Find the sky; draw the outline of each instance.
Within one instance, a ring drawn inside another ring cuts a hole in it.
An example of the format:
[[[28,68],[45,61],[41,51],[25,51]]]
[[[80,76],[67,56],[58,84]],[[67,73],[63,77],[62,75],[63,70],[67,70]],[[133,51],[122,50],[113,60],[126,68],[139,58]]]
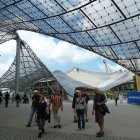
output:
[[[77,67],[84,70],[99,72],[106,72],[105,70],[105,66],[103,62],[104,59],[105,59],[108,65],[112,72],[115,71],[122,69],[124,70],[124,68],[94,53],[71,44],[54,38],[43,35],[40,34],[27,31],[18,31],[18,33],[21,39],[25,41],[31,48],[40,59],[47,67],[50,71],[60,70],[61,71],[65,72],[73,68],[73,67]],[[14,60],[16,52],[16,44],[15,40],[12,40],[5,43],[1,44],[0,45],[0,68],[1,68],[0,72],[0,76],[2,76],[8,69]]]

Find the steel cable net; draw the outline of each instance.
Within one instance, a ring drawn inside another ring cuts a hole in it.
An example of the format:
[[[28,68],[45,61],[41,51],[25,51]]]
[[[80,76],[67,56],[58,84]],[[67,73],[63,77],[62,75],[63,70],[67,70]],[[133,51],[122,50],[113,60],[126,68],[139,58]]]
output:
[[[22,90],[27,88],[36,81],[40,80],[42,78],[50,79],[54,79],[54,77],[51,73],[46,67],[40,60],[26,43],[22,41],[21,43],[20,50],[20,67],[19,74],[20,72],[19,81],[19,91],[23,91]],[[15,80],[16,62],[16,58],[15,58],[9,69],[7,71],[0,79],[0,87],[3,88],[10,88],[12,90],[16,89],[15,88]]]
[[[0,0],[0,44],[11,39],[15,39],[14,33],[18,30],[25,30],[32,31],[40,33],[60,39],[79,46],[93,52],[105,57],[109,59],[131,71],[135,73],[140,74],[140,0]]]

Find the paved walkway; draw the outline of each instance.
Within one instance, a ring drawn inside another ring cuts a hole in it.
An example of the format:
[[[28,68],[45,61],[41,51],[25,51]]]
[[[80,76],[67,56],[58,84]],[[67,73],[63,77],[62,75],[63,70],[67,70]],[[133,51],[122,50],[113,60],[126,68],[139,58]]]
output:
[[[102,138],[95,138],[95,134],[98,130],[98,126],[94,121],[94,116],[91,115],[92,106],[92,102],[89,103],[89,122],[86,123],[86,129],[83,131],[77,131],[77,124],[72,123],[73,114],[72,111],[71,107],[71,103],[65,102],[64,105],[64,110],[62,113],[62,128],[60,129],[56,129],[52,128],[53,124],[53,123],[50,123],[50,124],[46,122],[46,127],[45,125],[46,132],[41,139],[44,140],[78,140],[76,139],[85,140],[98,140],[96,139],[104,140],[140,140],[140,106],[127,104],[126,102],[117,106],[115,106],[113,101],[108,101],[108,106],[110,110],[110,114],[105,116],[105,136]],[[0,140],[35,140],[39,138],[37,138],[38,132],[38,128],[36,125],[35,121],[33,121],[32,127],[28,128],[25,127],[25,124],[28,119],[29,114],[30,110],[30,104],[20,104],[19,108],[16,107],[15,103],[10,103],[8,108],[5,108],[3,103],[0,106]],[[53,122],[53,118],[52,121]]]

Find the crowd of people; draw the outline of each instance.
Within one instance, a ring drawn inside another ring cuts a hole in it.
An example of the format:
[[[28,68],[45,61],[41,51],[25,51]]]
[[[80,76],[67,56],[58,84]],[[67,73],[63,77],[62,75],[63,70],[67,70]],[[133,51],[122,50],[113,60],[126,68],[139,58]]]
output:
[[[87,116],[88,108],[88,102],[90,98],[89,97],[86,93],[85,90],[76,90],[74,94],[73,102],[72,103],[72,107],[74,111],[74,121],[72,122],[77,123],[78,121],[78,129],[80,130],[84,130],[85,128],[85,122],[88,122],[88,114]],[[96,88],[97,89],[94,89],[95,96],[94,97],[94,102],[92,111],[92,115],[96,114],[95,115],[95,122],[97,122],[99,126],[100,129],[98,133],[96,133],[96,137],[103,137],[104,135],[104,116],[106,112],[109,113],[109,112],[108,108],[104,108],[103,111],[105,112],[101,112],[100,110],[100,106],[105,105],[106,101],[107,103],[107,99],[104,93],[103,95],[100,90]]]
[[[34,94],[32,97],[32,101],[31,110],[28,121],[26,125],[26,127],[31,127],[32,121],[34,114],[36,114],[36,120],[39,130],[38,138],[41,138],[42,134],[45,132],[44,125],[45,127],[45,122],[47,119],[50,124],[51,111],[52,112],[54,121],[54,125],[53,128],[61,128],[61,111],[63,111],[63,104],[62,97],[59,92],[58,90],[55,90],[53,95],[52,95],[48,98],[46,98],[41,92],[40,94],[38,90],[36,90],[35,89]]]
[[[53,95],[52,95],[48,98],[46,98],[41,92],[40,94],[38,90],[36,90],[35,89],[34,94],[32,97],[32,101],[31,110],[28,121],[27,122],[26,127],[31,127],[34,114],[36,115],[36,121],[39,129],[38,138],[41,138],[43,133],[45,132],[44,126],[47,119],[49,123],[50,122],[51,112],[52,112],[54,123],[53,127],[54,129],[57,128],[61,129],[62,125],[61,124],[61,111],[63,111],[63,101],[62,96],[61,96],[59,91],[57,90],[54,91]],[[75,90],[75,91],[72,103],[73,113],[74,113],[73,118],[73,122],[76,123],[77,123],[77,130],[82,130],[82,131],[86,128],[86,124],[89,120],[88,119],[88,103],[90,99],[88,95],[86,94],[85,90],[81,89],[83,90]],[[100,106],[105,105],[105,104],[107,101],[106,97],[105,95],[101,93],[99,89],[95,89],[95,94],[93,107],[92,111],[92,115],[96,114],[95,115],[95,122],[97,122],[99,126],[100,130],[99,131],[96,135],[98,137],[103,137],[104,135],[104,116],[107,111],[104,109],[105,112],[104,113],[99,110]]]
[[[40,91],[36,90],[33,93],[32,100],[31,109],[28,120],[26,126],[27,127],[31,127],[33,118],[35,116],[38,128],[39,129],[38,138],[41,138],[43,134],[44,132],[45,134],[45,130],[44,128],[46,120],[50,123],[51,121],[51,112],[53,116],[53,126],[54,130],[56,128],[61,129],[62,125],[61,122],[61,111],[63,111],[63,100],[61,95],[59,91],[58,90],[54,90],[52,95],[45,97],[43,94],[43,92],[38,92]],[[89,121],[88,116],[88,103],[90,99],[90,98],[87,93],[86,95],[86,90],[84,89],[78,89],[80,90],[75,90],[72,103],[73,115],[73,122],[76,123],[77,123],[77,130],[81,130],[81,131],[85,130],[86,126],[86,123]],[[107,99],[104,93],[103,93],[97,88],[95,89],[94,90],[95,95],[94,97],[93,108],[91,113],[93,114],[91,115],[95,115],[95,122],[98,123],[99,127],[99,132],[96,133],[96,137],[103,137],[104,135],[104,117],[106,113],[110,113],[106,105],[105,107],[105,103],[107,102]],[[17,108],[18,106],[19,108],[19,103],[21,100],[21,98],[19,94],[16,94],[15,99]],[[10,96],[8,92],[5,95],[4,100],[5,98],[5,107],[8,107],[8,103]],[[28,100],[26,93],[22,98],[23,102],[29,102],[29,98]],[[1,98],[1,94],[0,96]]]
[[[5,104],[5,108],[7,108],[9,104],[10,99],[13,103],[15,100],[16,104],[16,107],[19,107],[19,104],[20,102],[25,103],[29,103],[29,99],[27,95],[25,93],[22,98],[21,95],[17,93],[16,96],[13,92],[12,97],[10,97],[10,93],[8,92],[2,93],[0,90],[0,105],[4,100]]]

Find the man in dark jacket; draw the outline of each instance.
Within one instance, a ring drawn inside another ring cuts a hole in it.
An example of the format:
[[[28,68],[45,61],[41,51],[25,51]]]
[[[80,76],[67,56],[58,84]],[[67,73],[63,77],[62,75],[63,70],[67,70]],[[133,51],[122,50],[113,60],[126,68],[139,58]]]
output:
[[[76,98],[79,96],[77,95],[80,91],[79,90],[75,90],[74,96],[73,97],[72,106],[74,113],[74,118],[73,122],[76,123],[77,123],[77,115],[75,106],[76,104]]]
[[[19,103],[21,99],[19,94],[17,94],[15,98],[16,102],[16,107],[19,107]]]
[[[5,97],[5,107],[7,108],[8,107],[8,103],[10,98],[10,96],[8,92],[6,92]]]

